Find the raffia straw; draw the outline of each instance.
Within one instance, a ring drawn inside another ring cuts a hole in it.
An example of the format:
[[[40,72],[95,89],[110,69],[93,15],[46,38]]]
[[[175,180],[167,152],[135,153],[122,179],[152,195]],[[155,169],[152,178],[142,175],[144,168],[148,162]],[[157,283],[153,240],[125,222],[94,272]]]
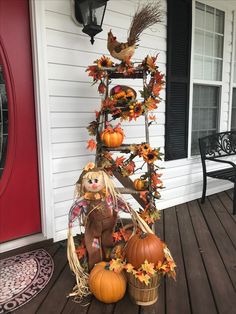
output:
[[[88,296],[91,292],[89,291],[88,284],[88,279],[89,275],[85,271],[81,265],[78,258],[75,250],[75,246],[73,237],[71,229],[69,226],[68,231],[68,235],[67,252],[67,256],[70,268],[75,275],[76,279],[76,284],[73,289],[73,291],[68,295],[70,296],[74,296],[80,300],[84,297]]]
[[[170,259],[174,261],[173,257],[172,256],[170,251],[166,245],[164,248],[164,253],[165,257]]]

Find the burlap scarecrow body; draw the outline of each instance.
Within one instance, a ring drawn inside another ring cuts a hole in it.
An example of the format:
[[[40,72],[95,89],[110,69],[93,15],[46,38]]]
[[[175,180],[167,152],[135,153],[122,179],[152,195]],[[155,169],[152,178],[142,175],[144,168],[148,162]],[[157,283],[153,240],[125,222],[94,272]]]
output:
[[[89,163],[85,168],[76,184],[76,189],[75,200],[70,210],[69,217],[69,229],[71,229],[73,222],[77,219],[79,219],[79,223],[84,226],[85,229],[84,234],[85,244],[88,256],[88,262],[89,270],[91,270],[96,263],[106,259],[106,253],[108,249],[112,247],[114,243],[112,235],[117,221],[118,212],[121,210],[127,212],[128,210],[127,205],[115,190],[113,183],[104,170],[95,167],[94,163]]]

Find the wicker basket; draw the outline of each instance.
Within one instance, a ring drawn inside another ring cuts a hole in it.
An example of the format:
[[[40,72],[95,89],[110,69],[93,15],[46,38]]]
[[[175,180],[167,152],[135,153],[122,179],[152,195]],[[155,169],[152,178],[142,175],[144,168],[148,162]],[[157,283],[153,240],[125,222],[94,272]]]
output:
[[[114,96],[118,98],[117,99],[129,100],[133,99],[132,100],[136,99],[137,95],[136,91],[132,88],[128,86],[124,85],[116,85],[118,86],[114,86],[110,91],[110,96]],[[116,92],[117,88],[119,88],[119,92]]]
[[[127,273],[128,281],[128,292],[130,297],[133,302],[139,305],[146,306],[148,306],[154,304],[158,299],[158,288],[160,284],[160,277],[157,275],[151,277],[150,282],[148,285],[139,281],[137,278],[135,278],[133,274],[129,273]]]

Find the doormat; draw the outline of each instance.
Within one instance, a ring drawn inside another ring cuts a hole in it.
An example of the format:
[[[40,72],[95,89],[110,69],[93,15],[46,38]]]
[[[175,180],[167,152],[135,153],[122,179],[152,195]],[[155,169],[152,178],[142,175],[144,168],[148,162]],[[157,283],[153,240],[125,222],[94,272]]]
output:
[[[49,281],[53,273],[54,267],[53,259],[45,249],[37,249],[39,250],[32,251],[1,260],[0,263],[0,314],[4,313],[8,313],[22,306],[34,298],[46,285]]]

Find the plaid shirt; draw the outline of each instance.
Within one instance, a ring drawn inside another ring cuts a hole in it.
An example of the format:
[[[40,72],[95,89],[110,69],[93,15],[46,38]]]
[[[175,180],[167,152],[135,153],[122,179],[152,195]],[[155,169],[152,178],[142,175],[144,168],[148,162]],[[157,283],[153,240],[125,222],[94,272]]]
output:
[[[83,214],[87,215],[89,205],[91,203],[83,198],[78,198],[80,199],[75,200],[70,209],[69,214],[69,226],[71,227],[73,222]],[[117,200],[117,208],[115,205],[112,200],[112,198],[113,197],[109,196],[106,198],[106,202],[108,207],[111,211],[112,213],[114,209],[117,212],[121,211],[120,210],[125,212],[129,212],[128,206],[129,206],[122,198],[118,197]]]

